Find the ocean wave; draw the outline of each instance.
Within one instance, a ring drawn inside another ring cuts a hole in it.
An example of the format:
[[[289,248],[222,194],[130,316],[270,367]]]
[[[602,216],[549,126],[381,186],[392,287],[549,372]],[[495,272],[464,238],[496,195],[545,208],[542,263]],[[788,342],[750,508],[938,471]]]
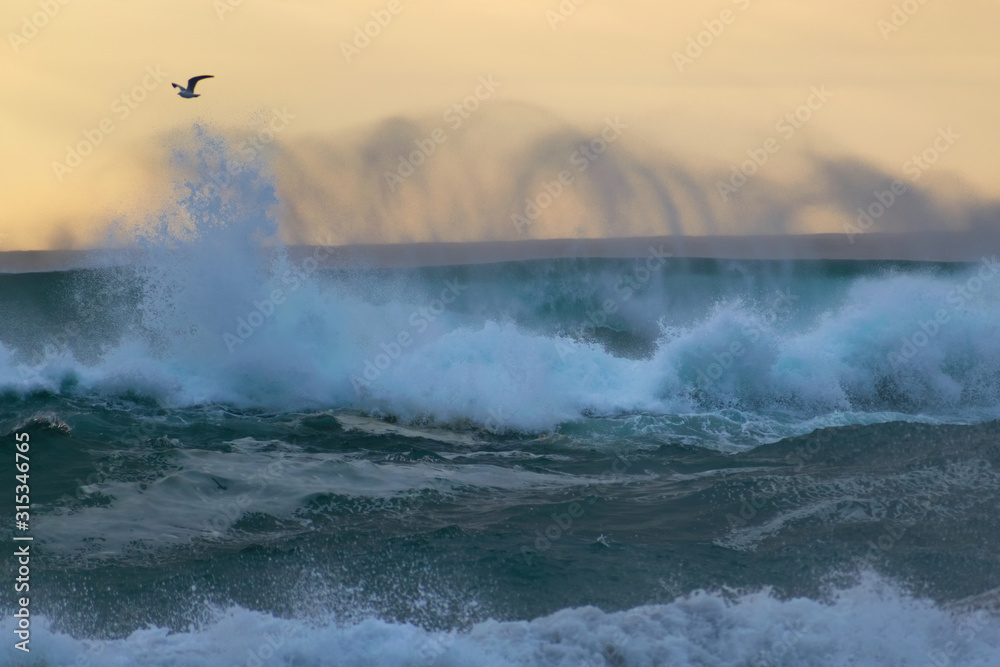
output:
[[[1000,311],[994,298],[964,304],[961,310],[944,311],[954,278],[896,275],[854,280],[836,304],[806,303],[812,318],[794,325],[769,322],[769,314],[738,298],[716,303],[694,321],[662,326],[650,356],[635,359],[616,353],[611,345],[569,332],[544,332],[536,322],[501,321],[468,313],[441,313],[431,322],[417,302],[387,301],[378,305],[316,285],[259,326],[229,354],[223,336],[231,335],[221,314],[214,334],[202,318],[196,337],[170,337],[165,334],[181,327],[163,316],[106,344],[99,355],[85,360],[74,344],[52,345],[32,356],[14,344],[0,343],[0,389],[23,396],[36,392],[144,397],[175,407],[217,403],[268,409],[347,408],[414,422],[425,421],[490,429],[541,432],[590,417],[652,416],[740,413],[760,431],[792,434],[781,423],[803,423],[834,414],[884,412],[957,422],[995,418],[1000,404],[1000,349],[995,344]]]
[[[71,274],[2,275],[1,303],[10,314],[0,326],[0,391],[19,398],[37,392],[133,397],[175,407],[214,403],[268,409],[351,409],[410,422],[429,422],[497,431],[542,432],[590,418],[660,417],[739,414],[740,427],[764,442],[804,431],[805,425],[828,415],[892,413],[956,423],[1000,416],[1000,302],[996,262],[988,257],[972,265],[905,265],[682,261],[653,248],[643,258],[558,260],[390,271],[324,268],[324,248],[294,254],[282,246],[274,216],[275,190],[264,168],[243,170],[207,204],[193,196],[228,154],[225,142],[217,139],[184,159],[195,166],[180,204],[132,235],[133,247],[124,263]]]
[[[833,592],[825,602],[806,598],[781,599],[768,590],[742,594],[696,592],[667,604],[639,606],[625,611],[605,612],[593,607],[571,608],[528,621],[485,621],[464,629],[435,631],[373,618],[343,625],[330,618],[285,619],[238,607],[211,610],[210,620],[178,633],[155,627],[135,631],[126,637],[108,640],[75,638],[64,630],[55,630],[46,616],[34,616],[31,658],[39,665],[101,665],[105,667],[232,666],[367,667],[463,667],[473,664],[504,666],[633,667],[662,665],[840,666],[939,665],[993,666],[1000,651],[1000,619],[996,614],[996,592],[971,607],[951,610],[912,596],[874,575],[864,575],[858,585]],[[11,636],[16,620],[5,614],[2,631]],[[8,643],[4,655],[11,662],[24,658]]]

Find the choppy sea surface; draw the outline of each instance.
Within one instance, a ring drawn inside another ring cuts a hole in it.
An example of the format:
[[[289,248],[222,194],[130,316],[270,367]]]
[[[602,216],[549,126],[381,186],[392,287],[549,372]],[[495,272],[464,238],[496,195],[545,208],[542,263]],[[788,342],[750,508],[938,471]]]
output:
[[[657,248],[631,259],[574,259],[401,269],[330,267],[319,250],[293,258],[274,243],[269,187],[248,176],[232,185],[235,208],[187,201],[189,227],[147,229],[130,261],[52,273],[0,274],[0,437],[13,465],[15,433],[29,433],[31,446],[31,654],[14,650],[13,593],[3,597],[1,663],[34,665],[425,665],[995,665],[1000,663],[1000,285],[992,257],[966,264],[792,261],[762,262],[679,259]],[[0,484],[2,497],[14,497],[14,470]],[[6,580],[16,577],[15,560],[3,558]],[[0,538],[13,545],[13,523],[0,527]]]

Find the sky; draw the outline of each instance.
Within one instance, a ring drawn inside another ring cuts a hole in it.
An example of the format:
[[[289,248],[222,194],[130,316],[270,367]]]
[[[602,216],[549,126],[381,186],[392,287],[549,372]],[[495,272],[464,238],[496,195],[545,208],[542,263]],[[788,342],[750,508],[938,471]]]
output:
[[[642,234],[841,231],[897,179],[914,193],[885,230],[903,231],[918,217],[923,227],[969,225],[999,209],[1000,93],[1000,3],[996,0],[842,0],[826,3],[773,0],[370,0],[204,0],[170,3],[148,0],[6,0],[2,14],[0,126],[0,250],[87,247],[107,243],[106,226],[114,219],[131,224],[175,204],[176,166],[169,159],[171,144],[198,124],[231,138],[266,137],[288,241],[337,243],[499,239]],[[446,139],[411,179],[396,167],[437,128]],[[571,156],[602,135],[615,138],[584,175]],[[533,218],[531,204],[560,177],[567,170],[566,194]],[[203,73],[216,77],[198,84],[199,99],[181,100],[170,85]]]

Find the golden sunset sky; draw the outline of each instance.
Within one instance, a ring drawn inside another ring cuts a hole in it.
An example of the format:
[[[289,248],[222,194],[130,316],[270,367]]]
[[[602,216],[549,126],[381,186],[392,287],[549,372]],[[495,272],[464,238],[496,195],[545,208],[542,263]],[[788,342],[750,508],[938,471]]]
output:
[[[628,125],[615,149],[685,170],[713,200],[719,180],[772,137],[778,146],[755,179],[775,186],[808,188],[814,155],[870,166],[874,173],[905,179],[907,160],[933,146],[942,128],[956,135],[918,184],[946,208],[994,204],[1000,196],[1000,39],[1000,3],[995,0],[844,0],[823,3],[780,0],[613,0],[442,0],[183,0],[6,0],[2,14],[5,37],[0,52],[0,147],[0,250],[92,246],[110,219],[137,219],[169,204],[171,169],[164,150],[172,133],[200,125],[251,137],[279,110],[289,116],[274,145],[308,166],[310,151],[378,139],[387,119],[411,119],[423,128],[445,127],[446,110],[474,94],[481,76],[499,83],[476,112],[484,118],[515,118],[515,129],[535,116],[595,138],[609,116]],[[322,189],[302,215],[312,221],[336,214],[350,231],[335,236],[340,242],[518,238],[508,219],[503,232],[437,230],[433,205],[407,221],[404,235],[367,232],[363,221],[343,222],[364,204],[343,202],[384,187],[384,168],[351,176],[342,165],[309,187]],[[463,153],[447,187],[461,188],[462,159],[473,159],[504,173],[502,123],[483,120],[478,130],[494,144]],[[810,204],[794,231],[839,231],[844,220],[819,202]],[[777,131],[780,120],[809,101],[815,88],[829,92],[790,137]],[[200,99],[182,100],[169,85],[202,73],[216,76],[199,84]],[[553,220],[552,226],[531,232],[537,238],[601,232]],[[91,139],[100,138],[90,154],[68,171],[67,150]],[[297,183],[279,166],[280,196],[298,197]],[[756,211],[762,190],[747,188],[739,206]],[[567,198],[561,216],[582,215]],[[886,186],[884,179],[872,176],[871,193]],[[350,49],[367,26],[373,36]],[[323,202],[335,200],[339,208],[326,214]],[[406,219],[408,204],[393,209]],[[471,129],[465,144],[479,140]]]

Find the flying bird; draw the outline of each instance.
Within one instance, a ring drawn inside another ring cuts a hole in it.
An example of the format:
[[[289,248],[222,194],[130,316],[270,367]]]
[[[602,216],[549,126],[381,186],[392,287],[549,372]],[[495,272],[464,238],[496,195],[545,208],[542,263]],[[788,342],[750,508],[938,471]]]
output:
[[[178,95],[187,99],[201,96],[193,92],[198,81],[209,78],[214,78],[213,75],[202,75],[193,77],[188,80],[187,87],[184,87],[176,83],[172,83],[172,86],[179,89]]]

